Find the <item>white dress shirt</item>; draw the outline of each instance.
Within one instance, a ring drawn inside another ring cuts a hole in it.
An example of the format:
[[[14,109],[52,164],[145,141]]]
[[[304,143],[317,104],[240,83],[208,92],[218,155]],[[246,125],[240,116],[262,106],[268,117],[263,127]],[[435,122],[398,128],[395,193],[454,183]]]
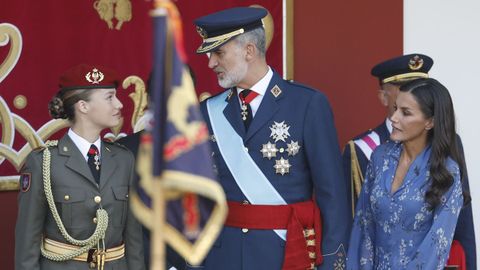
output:
[[[252,110],[253,117],[254,117],[258,109],[265,94],[269,84],[273,76],[273,72],[269,66],[268,67],[268,71],[265,76],[261,79],[254,85],[249,89],[259,94],[249,103]],[[240,107],[241,105],[241,100],[239,95],[241,91],[245,90],[242,88],[237,87],[237,98],[238,96]]]
[[[68,131],[68,135],[73,142],[80,151],[82,155],[88,163],[88,152],[92,143],[89,142],[85,139],[77,134],[70,128]],[[101,155],[101,140],[99,135],[99,137],[93,144],[97,147],[99,158]]]

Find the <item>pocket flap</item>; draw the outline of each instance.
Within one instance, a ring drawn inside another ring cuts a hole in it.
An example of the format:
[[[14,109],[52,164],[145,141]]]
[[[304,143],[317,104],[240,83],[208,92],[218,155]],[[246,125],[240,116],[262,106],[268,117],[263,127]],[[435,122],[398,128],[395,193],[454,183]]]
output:
[[[85,192],[82,190],[75,189],[69,188],[57,188],[53,190],[54,197],[54,201],[60,203],[71,203],[83,201],[85,200]]]
[[[129,190],[128,186],[119,186],[115,187],[112,187],[113,192],[116,199],[119,200],[127,200],[128,198],[128,190]]]

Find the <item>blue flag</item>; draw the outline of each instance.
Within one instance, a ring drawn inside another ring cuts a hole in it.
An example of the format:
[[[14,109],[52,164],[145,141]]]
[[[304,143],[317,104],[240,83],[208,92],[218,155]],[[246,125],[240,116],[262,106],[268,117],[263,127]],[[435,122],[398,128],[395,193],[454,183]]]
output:
[[[154,64],[149,87],[152,99],[151,110],[152,118],[146,132],[142,137],[137,164],[140,180],[135,185],[135,192],[132,197],[132,208],[136,215],[142,223],[148,224],[152,217],[148,216],[155,212],[146,210],[154,208],[153,197],[156,191],[150,188],[152,181],[162,181],[166,184],[165,197],[168,201],[166,209],[166,217],[167,223],[183,235],[188,242],[205,241],[211,245],[218,234],[226,215],[226,205],[223,191],[217,182],[212,163],[208,129],[202,117],[190,73],[186,65],[186,56],[183,46],[181,20],[174,4],[167,2],[153,12],[154,36]],[[188,257],[191,250],[175,250],[192,263],[198,263],[206,254],[205,249],[197,256]],[[145,149],[149,149],[151,156],[146,158],[141,156]],[[151,223],[146,227],[154,227]],[[170,233],[176,235],[175,230]]]

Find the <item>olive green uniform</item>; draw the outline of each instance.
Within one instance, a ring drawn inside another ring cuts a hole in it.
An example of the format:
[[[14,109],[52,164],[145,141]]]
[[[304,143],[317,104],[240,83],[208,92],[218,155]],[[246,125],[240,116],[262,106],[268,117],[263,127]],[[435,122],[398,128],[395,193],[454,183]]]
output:
[[[85,159],[67,134],[55,146],[49,148],[51,153],[51,184],[54,200],[62,221],[67,231],[73,238],[81,240],[86,239],[91,236],[97,226],[96,211],[100,206],[107,211],[109,218],[105,238],[105,245],[107,249],[119,246],[125,242],[125,254],[123,258],[105,263],[104,270],[145,269],[144,263],[141,227],[133,216],[129,207],[128,193],[133,181],[134,158],[131,152],[125,148],[116,144],[103,142],[101,146],[101,173],[99,186],[95,181]],[[22,188],[18,198],[18,205],[19,209],[15,234],[15,270],[22,270],[50,269],[48,270],[89,269],[89,264],[85,262],[70,260],[63,262],[56,262],[43,257],[40,250],[42,236],[63,243],[68,243],[62,235],[53,217],[46,200],[42,174],[43,151],[34,151],[30,154],[22,171],[22,175],[30,176],[28,188]]]

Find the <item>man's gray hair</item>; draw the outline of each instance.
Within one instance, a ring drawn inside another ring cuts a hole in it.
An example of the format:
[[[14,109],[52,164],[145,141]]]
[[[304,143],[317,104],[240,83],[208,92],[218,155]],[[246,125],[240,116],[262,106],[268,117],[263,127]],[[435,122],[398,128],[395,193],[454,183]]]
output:
[[[237,36],[235,39],[239,44],[244,45],[249,42],[253,43],[256,47],[261,57],[265,57],[266,49],[266,42],[265,31],[263,27],[259,27],[255,29],[242,34]]]

